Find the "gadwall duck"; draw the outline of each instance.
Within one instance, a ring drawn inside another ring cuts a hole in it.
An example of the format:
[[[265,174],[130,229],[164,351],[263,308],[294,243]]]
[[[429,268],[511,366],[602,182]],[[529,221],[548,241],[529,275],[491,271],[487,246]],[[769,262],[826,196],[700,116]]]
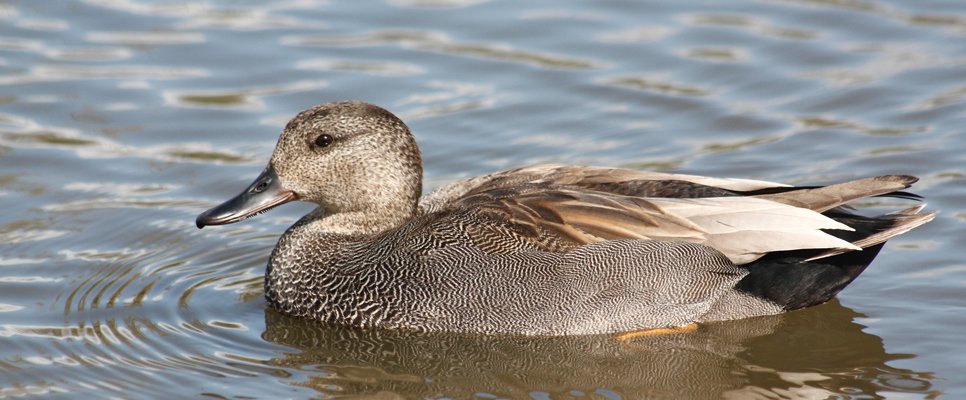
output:
[[[854,214],[844,203],[872,196],[919,197],[903,191],[918,179],[907,175],[887,175],[822,187],[801,187],[744,179],[726,179],[574,165],[542,165],[498,172],[449,184],[421,197],[422,165],[419,148],[406,125],[389,111],[366,102],[346,101],[316,106],[298,114],[284,128],[267,168],[242,194],[197,216],[197,227],[234,223],[296,199],[320,206],[289,228],[280,238],[268,262],[264,288],[268,303],[281,312],[324,322],[361,327],[496,334],[553,335],[617,333],[689,326],[698,323],[773,314],[826,303],[865,269],[888,239],[932,220],[936,213],[918,214],[923,205],[871,218]]]

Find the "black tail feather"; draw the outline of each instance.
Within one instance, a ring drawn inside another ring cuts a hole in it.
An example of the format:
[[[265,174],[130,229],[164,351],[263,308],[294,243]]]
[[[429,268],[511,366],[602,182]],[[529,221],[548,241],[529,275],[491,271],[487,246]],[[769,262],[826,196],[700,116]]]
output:
[[[739,195],[746,196],[764,195],[771,194],[784,193],[797,190],[806,189],[814,189],[822,187],[820,186],[788,186],[786,187],[773,187],[760,189],[751,191],[733,192]],[[903,191],[897,191],[878,195],[871,197],[887,197],[921,201],[923,197],[914,193]]]
[[[823,214],[850,227],[854,230],[822,230],[826,233],[865,248],[861,251],[832,252],[820,250],[799,250],[771,253],[745,266],[750,273],[735,286],[739,291],[774,302],[787,310],[795,310],[827,302],[854,280],[875,258],[887,239],[931,220],[935,213],[916,214],[922,208],[915,207],[890,214],[869,217],[853,214],[843,208],[834,208]]]
[[[884,244],[879,244],[860,251],[854,251],[813,261],[804,261],[814,253],[806,251],[797,251],[773,253],[745,266],[751,272],[736,285],[737,290],[775,303],[789,311],[800,309],[824,303],[831,299],[855,279],[872,261]]]

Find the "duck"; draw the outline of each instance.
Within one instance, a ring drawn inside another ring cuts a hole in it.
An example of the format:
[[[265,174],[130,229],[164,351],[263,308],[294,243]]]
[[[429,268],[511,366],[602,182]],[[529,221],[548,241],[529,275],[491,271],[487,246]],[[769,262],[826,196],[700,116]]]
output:
[[[871,217],[857,214],[848,202],[879,196],[921,200],[920,196],[904,191],[919,179],[906,175],[884,175],[825,186],[798,186],[748,179],[708,177],[617,168],[571,165],[537,165],[501,171],[456,181],[422,195],[422,163],[420,149],[406,124],[385,108],[356,100],[317,105],[298,114],[284,128],[267,166],[245,191],[196,217],[197,228],[238,222],[295,200],[318,205],[281,234],[267,264],[264,294],[268,304],[279,312],[328,324],[380,329],[541,336],[607,334],[675,329],[706,323],[782,313],[826,303],[854,280],[874,259],[887,240],[933,220],[937,212],[920,213],[925,204]]]

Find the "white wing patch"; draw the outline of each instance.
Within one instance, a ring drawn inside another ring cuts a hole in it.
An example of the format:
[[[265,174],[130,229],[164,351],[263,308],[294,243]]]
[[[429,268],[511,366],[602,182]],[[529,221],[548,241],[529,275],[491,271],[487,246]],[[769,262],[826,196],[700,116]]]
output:
[[[724,197],[719,198],[685,199],[647,198],[665,212],[688,220],[705,232],[705,241],[701,243],[719,250],[735,263],[740,264],[751,262],[769,252],[802,249],[837,249],[862,250],[859,247],[821,231],[823,229],[854,230],[817,212],[762,199],[747,197]]]

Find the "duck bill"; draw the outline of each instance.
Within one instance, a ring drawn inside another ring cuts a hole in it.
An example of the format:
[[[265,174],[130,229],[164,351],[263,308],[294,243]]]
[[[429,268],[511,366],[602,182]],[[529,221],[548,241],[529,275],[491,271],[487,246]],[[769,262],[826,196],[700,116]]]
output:
[[[204,212],[197,217],[196,224],[199,229],[207,225],[221,225],[233,223],[251,217],[298,198],[294,192],[283,188],[274,169],[270,166],[258,176],[253,183],[240,194],[229,200],[215,207]]]

